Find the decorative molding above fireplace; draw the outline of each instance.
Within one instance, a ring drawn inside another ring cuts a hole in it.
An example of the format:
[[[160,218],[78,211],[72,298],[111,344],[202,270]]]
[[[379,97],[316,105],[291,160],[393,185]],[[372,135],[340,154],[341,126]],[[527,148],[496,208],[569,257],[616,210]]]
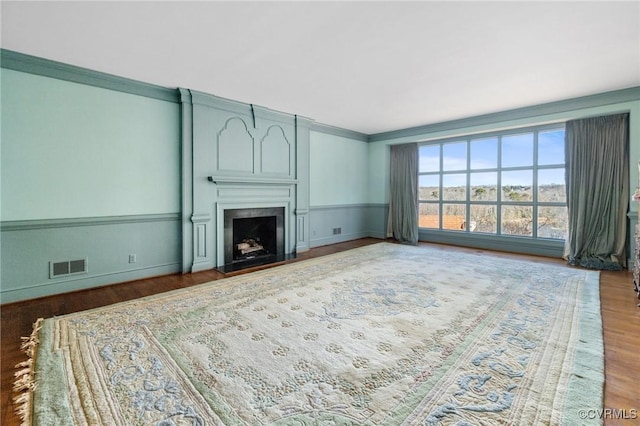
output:
[[[286,179],[250,178],[236,178],[220,177],[208,176],[207,179],[208,181],[218,185],[229,184],[236,184],[240,183],[247,184],[296,184],[298,180]]]
[[[284,207],[284,245],[286,254],[309,250],[309,136],[312,120],[185,89],[180,89],[182,110],[182,144],[183,272],[194,272],[224,265],[224,209]]]

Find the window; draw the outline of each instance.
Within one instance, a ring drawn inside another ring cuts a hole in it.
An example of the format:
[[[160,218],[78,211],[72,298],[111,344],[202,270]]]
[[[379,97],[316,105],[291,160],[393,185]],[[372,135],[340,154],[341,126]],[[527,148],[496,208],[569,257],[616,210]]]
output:
[[[437,141],[422,143],[419,148],[419,227],[425,229],[502,236],[512,236],[541,239],[564,240],[567,229],[567,216],[564,153],[564,128],[556,125]]]

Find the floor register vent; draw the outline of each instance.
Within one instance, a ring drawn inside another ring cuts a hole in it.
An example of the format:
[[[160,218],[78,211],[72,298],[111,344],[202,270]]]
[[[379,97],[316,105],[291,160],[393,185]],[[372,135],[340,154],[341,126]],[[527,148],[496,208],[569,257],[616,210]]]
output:
[[[62,276],[81,274],[87,273],[88,271],[87,267],[88,259],[84,257],[84,259],[66,261],[54,262],[49,262],[50,274],[50,278],[56,278]]]

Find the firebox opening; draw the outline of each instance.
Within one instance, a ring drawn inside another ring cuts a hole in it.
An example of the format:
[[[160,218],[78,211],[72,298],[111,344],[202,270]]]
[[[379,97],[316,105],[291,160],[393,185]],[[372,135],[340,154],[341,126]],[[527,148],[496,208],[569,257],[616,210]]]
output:
[[[272,255],[277,255],[276,232],[276,216],[267,216],[269,217],[239,218],[233,220],[233,262],[242,261]]]
[[[285,233],[284,218],[285,212],[284,207],[270,207],[266,208],[224,209],[224,265],[216,268],[225,272],[241,269],[252,266],[281,261],[286,257],[285,250]]]

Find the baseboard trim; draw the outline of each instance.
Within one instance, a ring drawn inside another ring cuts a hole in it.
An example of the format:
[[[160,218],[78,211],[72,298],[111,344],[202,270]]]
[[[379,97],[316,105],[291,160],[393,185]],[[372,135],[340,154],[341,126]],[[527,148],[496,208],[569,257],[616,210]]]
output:
[[[121,271],[90,275],[84,275],[66,279],[39,283],[14,289],[0,291],[0,304],[3,305],[9,303],[60,294],[108,285],[112,285],[135,280],[148,278],[152,276],[161,276],[173,274],[181,272],[181,262],[171,262],[173,263],[162,264],[143,267]]]
[[[385,234],[387,233],[381,232],[370,231],[366,233],[366,237],[368,237],[380,239],[386,239],[389,237]]]
[[[371,236],[368,232],[359,232],[358,233],[344,234],[334,236],[315,239],[310,240],[310,246],[311,248],[338,243],[359,239]]]

